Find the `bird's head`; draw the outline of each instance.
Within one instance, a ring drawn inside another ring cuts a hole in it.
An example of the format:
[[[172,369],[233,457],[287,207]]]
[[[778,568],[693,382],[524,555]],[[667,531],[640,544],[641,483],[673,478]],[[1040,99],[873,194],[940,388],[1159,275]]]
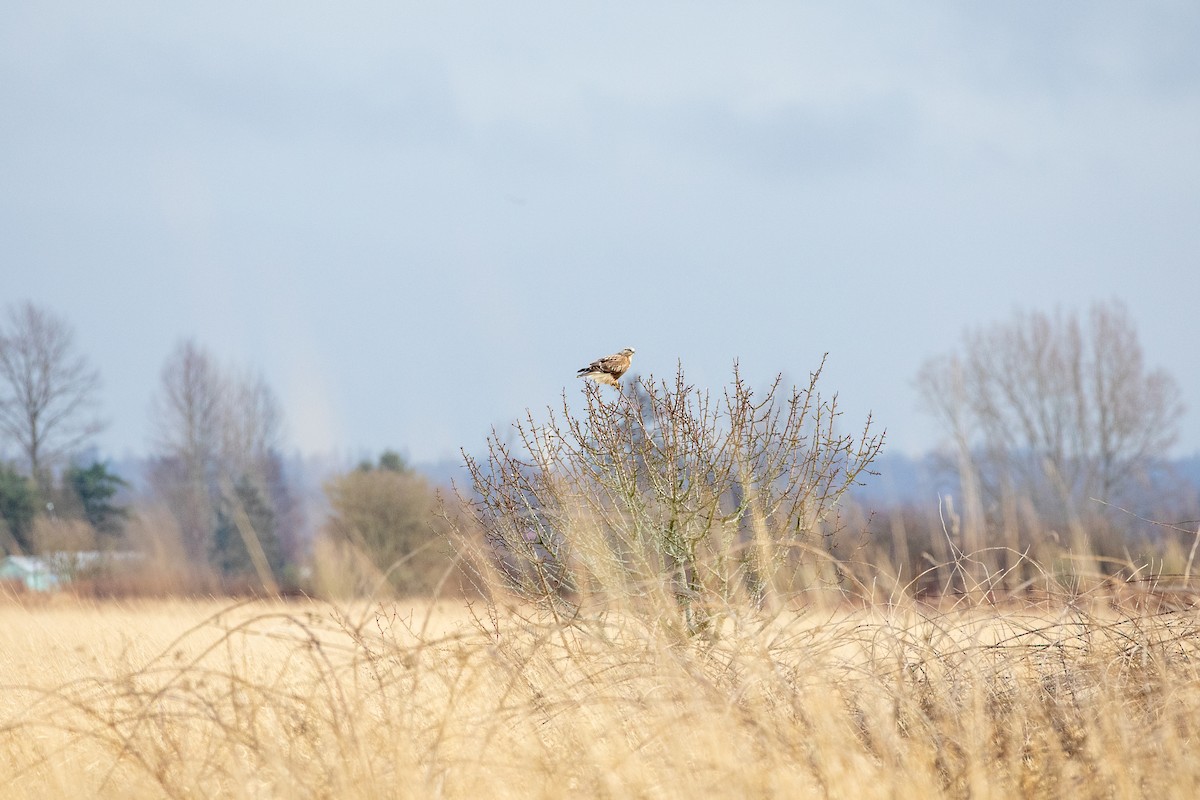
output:
[[[626,356],[630,356],[634,355],[635,351],[634,347],[626,347],[620,352]]]

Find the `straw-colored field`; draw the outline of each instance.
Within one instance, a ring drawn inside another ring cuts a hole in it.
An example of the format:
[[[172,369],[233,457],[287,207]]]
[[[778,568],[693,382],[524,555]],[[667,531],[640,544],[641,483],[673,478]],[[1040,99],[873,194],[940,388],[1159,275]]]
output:
[[[671,642],[649,628],[613,617],[560,626],[510,618],[474,620],[467,608],[402,603],[345,610],[322,604],[244,605],[184,601],[97,605],[60,599],[42,606],[0,606],[0,797],[291,797],[366,798],[393,797],[1193,797],[1200,788],[1200,685],[1197,616],[1189,612],[1119,612],[1103,603],[933,612],[919,607],[795,611],[769,621],[731,620],[716,643]]]

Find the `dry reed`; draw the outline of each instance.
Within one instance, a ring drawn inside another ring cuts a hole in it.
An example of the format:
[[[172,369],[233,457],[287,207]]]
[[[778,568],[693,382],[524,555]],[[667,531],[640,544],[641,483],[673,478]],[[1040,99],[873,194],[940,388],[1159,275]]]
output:
[[[217,607],[210,603],[87,604],[62,600],[39,607],[11,603],[1,608],[0,797],[152,797],[387,797],[1088,797],[1193,796],[1200,783],[1200,762],[1191,755],[1200,728],[1199,621],[1190,609],[1130,600],[1098,590],[1000,603],[963,602],[940,609],[901,597],[873,605],[817,596],[775,614],[725,613],[719,637],[683,641],[634,616],[603,612],[559,621],[523,608],[410,604],[340,607],[315,602]]]

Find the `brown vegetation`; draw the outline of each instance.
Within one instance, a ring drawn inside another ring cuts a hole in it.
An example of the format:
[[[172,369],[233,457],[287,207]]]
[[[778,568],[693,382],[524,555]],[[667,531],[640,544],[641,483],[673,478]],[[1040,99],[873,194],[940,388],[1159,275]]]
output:
[[[9,798],[57,796],[123,797],[630,797],[1095,797],[1190,796],[1200,785],[1191,743],[1200,732],[1200,621],[1191,610],[1140,607],[1099,591],[938,610],[900,597],[887,604],[861,604],[827,593],[769,616],[726,615],[719,638],[684,642],[623,613],[565,621],[497,606],[481,618],[466,606],[394,601],[371,608],[309,604],[236,606],[181,602],[97,606],[61,601],[39,607],[0,605],[0,669],[6,677],[0,708],[0,794]]]
[[[313,591],[323,597],[346,598],[400,594],[429,594],[442,587],[454,566],[449,538],[449,523],[439,511],[438,497],[425,478],[396,462],[392,467],[386,452],[378,469],[368,464],[330,480],[324,488],[332,510],[315,544]]]
[[[1193,796],[1200,785],[1192,744],[1200,732],[1200,627],[1195,576],[1200,533],[1193,524],[1157,527],[1158,540],[1122,538],[1109,516],[1082,514],[1075,494],[1019,490],[1011,476],[1035,462],[1049,479],[1081,466],[1086,449],[1029,462],[1036,440],[975,448],[971,433],[958,439],[959,491],[928,507],[875,516],[846,503],[883,444],[869,421],[846,432],[835,397],[818,392],[819,370],[790,392],[778,380],[757,393],[737,373],[722,393],[700,392],[678,371],[673,381],[635,380],[615,392],[587,387],[581,414],[563,407],[516,423],[514,439],[493,433],[485,459],[467,459],[472,485],[448,505],[393,452],[327,482],[330,515],[316,542],[310,587],[327,601],[278,599],[286,494],[274,490],[276,408],[259,380],[222,381],[201,352],[184,345],[163,378],[172,450],[159,471],[159,504],[145,504],[123,531],[140,556],[123,570],[77,581],[74,596],[0,591],[0,797],[151,797],[614,797],[1098,797]],[[81,549],[96,532],[83,521],[39,517],[31,523],[32,538],[44,549]],[[86,600],[135,594],[200,592],[213,588],[273,596],[237,605],[200,600]],[[1143,466],[1140,447],[1124,455],[1103,447],[1097,474],[1111,476],[1114,463]],[[1048,384],[1045,398],[1065,426],[1072,400]],[[463,574],[472,580],[477,599],[449,603]],[[196,560],[225,577],[215,585]],[[1096,330],[1121,333],[1101,315]]]

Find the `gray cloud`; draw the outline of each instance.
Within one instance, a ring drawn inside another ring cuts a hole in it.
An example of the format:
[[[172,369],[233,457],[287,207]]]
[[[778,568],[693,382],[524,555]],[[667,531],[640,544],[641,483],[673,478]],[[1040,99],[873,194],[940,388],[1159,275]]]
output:
[[[963,326],[1006,316],[1014,306],[1075,306],[1119,295],[1142,324],[1150,361],[1173,369],[1193,396],[1200,390],[1179,325],[1200,289],[1194,254],[1200,250],[1200,60],[1198,12],[1186,4],[797,5],[649,4],[624,8],[608,5],[356,3],[331,11],[285,3],[168,6],[145,1],[114,10],[81,3],[20,5],[0,33],[0,273],[4,284],[76,321],[106,378],[113,449],[143,445],[143,413],[168,344],[193,335],[234,359],[261,364],[290,393],[312,442],[408,446],[417,458],[451,455],[490,426],[556,397],[584,355],[635,343],[643,371],[670,372],[679,357],[704,383],[723,381],[734,356],[759,373],[804,375],[826,349],[849,413],[874,408],[899,448],[930,444],[907,382],[923,357],[950,346]],[[462,365],[506,358],[520,352],[521,370],[483,380]],[[585,302],[615,282],[624,288],[622,301]],[[1193,413],[1184,446],[1200,448],[1200,424]]]

